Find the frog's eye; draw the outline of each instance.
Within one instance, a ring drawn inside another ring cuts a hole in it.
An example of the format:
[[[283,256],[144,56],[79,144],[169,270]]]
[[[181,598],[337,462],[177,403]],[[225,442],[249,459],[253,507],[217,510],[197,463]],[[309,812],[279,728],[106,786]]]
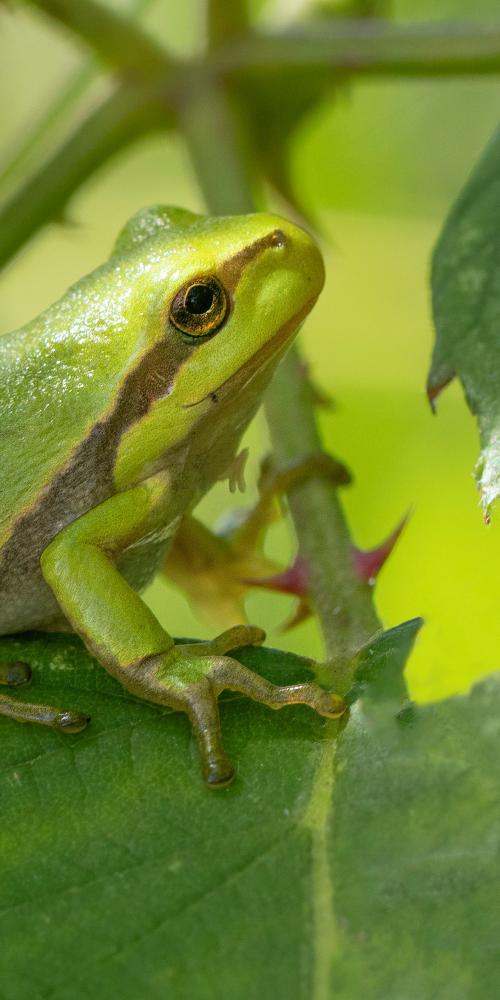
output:
[[[226,291],[215,276],[201,276],[184,285],[173,299],[170,310],[170,320],[174,326],[194,340],[213,334],[221,327],[229,312],[229,301]]]

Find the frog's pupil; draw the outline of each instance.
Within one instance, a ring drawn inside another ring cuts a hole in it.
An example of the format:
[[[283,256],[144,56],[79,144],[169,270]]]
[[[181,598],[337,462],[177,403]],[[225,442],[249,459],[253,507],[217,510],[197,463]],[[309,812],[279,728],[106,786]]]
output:
[[[185,307],[190,313],[196,315],[205,313],[209,311],[213,304],[214,298],[214,294],[211,288],[203,284],[198,284],[191,287],[187,293],[185,301]]]

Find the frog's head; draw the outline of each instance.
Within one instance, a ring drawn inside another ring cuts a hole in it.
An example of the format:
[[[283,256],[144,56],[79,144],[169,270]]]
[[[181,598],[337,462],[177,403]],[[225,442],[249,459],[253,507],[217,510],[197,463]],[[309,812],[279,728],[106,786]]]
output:
[[[324,265],[317,245],[303,229],[279,217],[265,213],[219,218],[197,216],[177,209],[154,207],[136,215],[120,236],[114,252],[130,260],[140,259],[139,295],[144,325],[150,345],[162,345],[169,361],[168,385],[161,392],[170,415],[171,443],[187,435],[191,426],[206,418],[248,421],[277,363],[320,293],[324,279]]]

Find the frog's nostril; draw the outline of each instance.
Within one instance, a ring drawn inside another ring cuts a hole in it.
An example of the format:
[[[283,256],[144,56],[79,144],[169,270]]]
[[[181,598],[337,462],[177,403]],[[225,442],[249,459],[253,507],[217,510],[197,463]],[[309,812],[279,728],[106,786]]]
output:
[[[271,233],[270,238],[270,242],[273,247],[281,247],[285,246],[287,241],[285,235],[282,230],[276,229]]]

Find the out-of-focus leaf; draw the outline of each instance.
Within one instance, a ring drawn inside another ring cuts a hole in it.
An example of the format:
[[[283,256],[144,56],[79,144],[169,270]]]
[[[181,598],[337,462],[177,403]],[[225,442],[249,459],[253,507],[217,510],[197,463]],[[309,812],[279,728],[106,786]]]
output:
[[[87,710],[94,719],[86,732],[72,737],[2,720],[1,871],[2,896],[0,973],[4,1000],[34,996],[62,1000],[100,1000],[115,995],[126,1000],[183,1000],[295,998],[398,1000],[402,998],[476,1000],[495,995],[500,972],[498,879],[500,846],[500,681],[494,676],[469,696],[401,714],[401,671],[419,625],[417,620],[378,636],[360,655],[356,676],[359,699],[337,743],[337,727],[298,707],[275,714],[240,698],[226,699],[221,708],[226,747],[240,768],[235,785],[221,793],[208,792],[201,782],[196,750],[186,718],[131,699],[85,652],[77,639],[58,636],[0,641],[0,656],[29,657],[36,671],[33,689],[23,694]],[[280,681],[304,678],[306,661],[268,650],[244,650],[243,662]]]
[[[292,68],[285,66],[276,66],[271,75],[268,71],[263,78],[258,72],[245,74],[234,81],[234,88],[238,95],[245,121],[245,127],[251,134],[253,146],[264,174],[285,200],[305,217],[307,213],[301,202],[300,195],[292,186],[289,166],[292,141],[296,132],[309,113],[325,99],[332,96],[338,87],[343,86],[329,67]]]
[[[38,116],[31,127],[20,139],[16,147],[5,153],[6,158],[4,163],[0,165],[0,190],[4,190],[8,182],[18,177],[47,146],[49,140],[55,136],[71,112],[77,113],[81,101],[88,92],[99,71],[99,63],[97,58],[92,55],[60,84],[58,92],[52,99],[49,105],[42,113],[38,112]],[[130,15],[139,17],[155,0],[130,0]]]
[[[206,12],[208,41],[211,45],[215,46],[245,33],[248,29],[251,22],[251,17],[248,0],[232,0],[229,5],[226,0],[208,0]]]
[[[372,18],[378,16],[388,16],[392,5],[391,0],[316,0],[307,9],[307,15],[314,17],[323,17]]]
[[[438,242],[433,259],[432,282],[434,317],[437,334],[428,386],[431,401],[454,376],[460,377],[470,409],[478,417],[482,448],[478,469],[478,482],[485,514],[500,493],[500,163],[500,129],[493,138],[453,208]]]
[[[82,38],[111,69],[131,79],[147,80],[168,74],[174,63],[168,52],[127,13],[110,7],[98,0],[25,0],[59,22]]]
[[[337,89],[347,85],[327,66],[299,66],[295,68],[276,65],[271,75],[265,74],[264,78],[255,73],[237,82],[248,128],[253,132],[254,145],[261,162],[261,166],[271,183],[288,202],[304,217],[307,213],[301,202],[299,193],[292,187],[289,166],[290,146],[296,131],[309,113]],[[307,7],[306,16],[319,19],[331,19],[375,17],[387,11],[385,0],[348,0],[344,3],[336,3],[331,0],[319,1]]]
[[[58,148],[29,175],[0,208],[0,266],[4,266],[38,230],[48,223],[62,221],[68,201],[80,186],[112,156],[150,130],[171,127],[167,106],[151,88],[132,88],[122,83],[96,107],[61,143]]]

